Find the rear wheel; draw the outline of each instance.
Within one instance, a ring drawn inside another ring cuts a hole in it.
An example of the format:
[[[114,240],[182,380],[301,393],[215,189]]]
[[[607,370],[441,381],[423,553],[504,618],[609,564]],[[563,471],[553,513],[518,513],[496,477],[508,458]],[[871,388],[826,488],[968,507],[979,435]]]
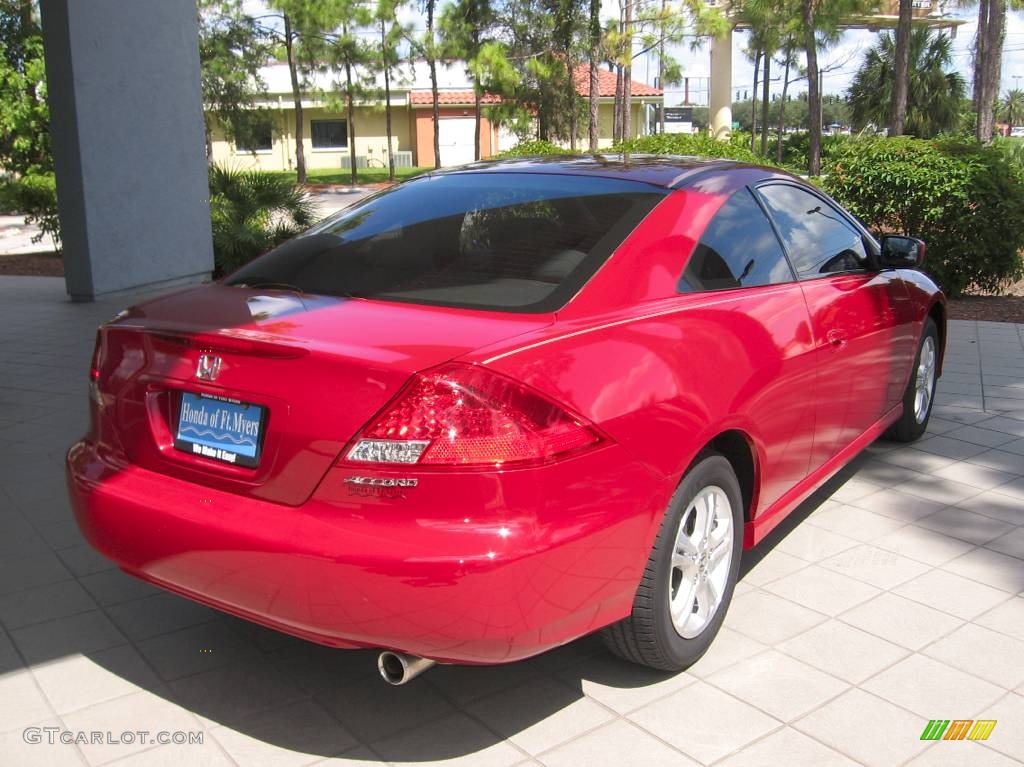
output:
[[[662,521],[629,617],[603,630],[602,639],[612,652],[627,660],[658,669],[676,671],[690,666],[704,654],[717,634],[729,605],[738,575],[742,542],[742,498],[738,482],[730,463],[719,454],[707,452],[702,454],[680,484]]]
[[[903,397],[903,413],[885,434],[886,438],[900,442],[912,442],[921,437],[926,430],[933,406],[938,366],[938,331],[934,321],[929,317],[925,323],[912,373]]]

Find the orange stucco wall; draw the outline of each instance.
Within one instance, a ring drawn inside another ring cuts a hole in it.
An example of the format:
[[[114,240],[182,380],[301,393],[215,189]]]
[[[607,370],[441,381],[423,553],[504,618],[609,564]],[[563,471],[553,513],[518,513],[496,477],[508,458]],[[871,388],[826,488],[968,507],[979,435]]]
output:
[[[433,144],[434,136],[432,113],[432,108],[426,107],[412,110],[413,129],[415,153],[414,164],[423,167],[432,167],[435,161]],[[495,145],[493,128],[487,117],[481,117],[481,157],[485,158],[495,153],[499,149]],[[446,107],[439,110],[440,119],[463,117],[472,117],[474,113],[472,107]]]

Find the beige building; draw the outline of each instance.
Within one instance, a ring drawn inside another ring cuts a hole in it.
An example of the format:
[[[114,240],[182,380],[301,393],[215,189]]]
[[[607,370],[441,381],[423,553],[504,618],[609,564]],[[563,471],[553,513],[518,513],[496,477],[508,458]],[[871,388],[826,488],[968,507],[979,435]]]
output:
[[[354,141],[357,167],[387,168],[389,151],[393,153],[398,167],[434,165],[432,99],[426,67],[418,61],[406,77],[398,77],[391,90],[392,118],[392,144],[388,148],[383,98],[356,105],[354,126],[350,126],[343,107],[325,94],[338,93],[339,74],[330,72],[316,73],[303,100],[303,145],[307,169],[348,169],[350,160],[349,141]],[[215,162],[265,170],[289,170],[295,167],[295,112],[287,67],[280,63],[263,68],[261,75],[268,89],[259,104],[273,112],[269,130],[250,147],[239,147],[216,131],[212,137],[212,158]],[[441,165],[450,166],[473,161],[475,124],[473,113],[473,91],[462,64],[438,67],[440,116],[439,121]],[[632,82],[632,126],[634,135],[646,134],[651,110],[662,103],[662,91],[637,81]],[[612,145],[615,75],[603,69],[599,79],[599,115],[602,148]],[[516,138],[484,118],[481,124],[481,152],[484,158],[515,146]],[[577,74],[577,89],[583,97],[589,94],[589,74],[581,70]],[[498,102],[498,97],[486,95],[485,104]]]

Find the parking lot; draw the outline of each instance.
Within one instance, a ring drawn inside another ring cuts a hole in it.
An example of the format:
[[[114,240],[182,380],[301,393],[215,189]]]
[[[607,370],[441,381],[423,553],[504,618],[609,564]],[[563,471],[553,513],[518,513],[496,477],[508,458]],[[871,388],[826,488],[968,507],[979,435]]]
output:
[[[709,654],[684,674],[663,675],[614,660],[592,636],[526,662],[494,668],[437,667],[403,688],[389,688],[377,676],[374,651],[334,651],[266,630],[148,586],[123,574],[85,545],[70,515],[63,481],[63,451],[85,430],[87,371],[95,327],[131,299],[72,305],[63,298],[64,281],[56,278],[0,277],[0,728],[0,762],[15,765],[145,764],[274,765],[403,763],[588,765],[1009,765],[1024,761],[1024,324],[953,322],[930,434],[912,447],[876,442],[748,555],[726,625]],[[997,723],[986,741],[923,741],[921,734],[931,719],[991,719]],[[109,735],[72,744],[27,741],[26,727]],[[153,743],[159,732],[201,733],[202,744]]]

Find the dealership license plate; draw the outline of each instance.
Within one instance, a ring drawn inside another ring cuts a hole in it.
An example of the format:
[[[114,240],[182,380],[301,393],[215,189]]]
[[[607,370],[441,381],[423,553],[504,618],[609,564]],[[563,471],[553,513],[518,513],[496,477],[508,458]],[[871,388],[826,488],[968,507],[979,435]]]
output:
[[[196,455],[240,466],[253,467],[257,465],[262,441],[265,412],[264,407],[232,399],[182,392],[178,426],[174,444],[177,449]]]

